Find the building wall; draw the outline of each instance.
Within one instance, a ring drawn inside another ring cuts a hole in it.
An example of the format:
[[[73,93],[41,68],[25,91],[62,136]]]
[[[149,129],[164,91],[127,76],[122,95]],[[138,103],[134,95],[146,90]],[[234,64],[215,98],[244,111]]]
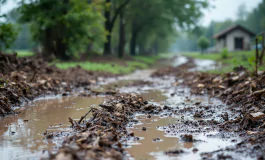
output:
[[[225,39],[218,39],[216,42],[216,50],[217,52],[221,52],[223,48],[227,47],[225,45]]]
[[[251,47],[251,36],[243,31],[239,30],[236,30],[226,35],[226,38],[224,39],[217,40],[216,45],[216,49],[218,52],[222,51],[223,48],[227,47],[228,51],[235,51],[235,39],[236,37],[240,38],[241,36],[243,39],[243,41],[244,45],[243,43],[244,50],[249,50]]]

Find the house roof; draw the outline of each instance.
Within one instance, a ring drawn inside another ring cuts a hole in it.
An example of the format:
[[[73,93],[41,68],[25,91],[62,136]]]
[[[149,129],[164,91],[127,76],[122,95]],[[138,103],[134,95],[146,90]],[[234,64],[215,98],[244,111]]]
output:
[[[231,27],[213,36],[215,37],[212,38],[218,39],[224,36],[225,36],[235,30],[239,30],[243,31],[247,33],[251,36],[255,36],[256,34],[244,27],[240,25],[235,25]]]

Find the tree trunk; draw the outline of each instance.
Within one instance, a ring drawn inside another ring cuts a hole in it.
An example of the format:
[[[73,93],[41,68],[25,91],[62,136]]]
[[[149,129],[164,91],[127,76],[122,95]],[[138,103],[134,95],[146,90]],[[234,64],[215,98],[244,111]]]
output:
[[[65,42],[64,44],[62,40],[58,40],[59,45],[58,43],[56,46],[57,54],[56,52],[57,56],[58,57],[60,58],[58,59],[65,60],[69,60],[70,58],[66,53],[67,48],[67,44]]]
[[[119,42],[118,53],[118,57],[121,58],[124,56],[125,40],[125,24],[123,15],[123,11],[121,11],[120,16],[120,22],[119,26],[120,24],[119,33]]]
[[[265,52],[265,33],[262,33],[262,49],[259,59],[259,64],[262,65],[263,65],[263,60]]]
[[[159,41],[155,40],[154,45],[154,54],[157,55],[158,55],[159,49],[158,42]]]
[[[111,55],[111,32],[112,28],[111,23],[111,17],[110,8],[105,7],[105,11],[104,15],[105,19],[105,29],[108,33],[107,38],[107,40],[104,44],[104,55]],[[106,3],[111,3],[111,0],[105,0]]]
[[[132,28],[131,33],[132,31],[131,35],[132,33],[131,37],[130,46],[130,54],[131,56],[135,56],[136,54],[136,42],[138,31],[137,33],[135,21],[133,21],[132,24]]]
[[[140,43],[139,46],[139,52],[141,55],[145,55],[146,53],[145,47],[144,47],[143,43]]]

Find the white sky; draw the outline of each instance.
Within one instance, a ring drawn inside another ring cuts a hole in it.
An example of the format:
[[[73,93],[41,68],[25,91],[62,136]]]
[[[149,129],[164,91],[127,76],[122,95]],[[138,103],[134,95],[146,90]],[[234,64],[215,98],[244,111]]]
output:
[[[215,6],[215,8],[209,9],[208,10],[204,12],[204,17],[201,22],[204,26],[209,24],[212,20],[218,21],[222,21],[228,19],[228,18],[233,19],[235,19],[237,15],[238,7],[242,4],[244,3],[246,6],[248,11],[250,11],[254,8],[258,6],[258,4],[262,2],[262,0],[208,0],[210,3],[211,4]]]
[[[5,5],[1,6],[0,7],[0,13],[5,13],[13,9],[16,5],[16,0],[7,0],[7,3]]]
[[[213,20],[217,21],[221,21],[225,20],[229,18],[234,19],[236,18],[236,14],[239,6],[243,3],[247,6],[248,11],[250,11],[258,5],[263,0],[208,0],[210,3],[211,4],[215,6],[215,8],[209,9],[207,9],[204,13],[205,17],[201,20],[201,24],[205,26],[206,25],[207,25]],[[3,5],[5,6],[0,6],[0,13],[5,13],[9,11],[16,6],[16,0],[7,0],[7,4]]]

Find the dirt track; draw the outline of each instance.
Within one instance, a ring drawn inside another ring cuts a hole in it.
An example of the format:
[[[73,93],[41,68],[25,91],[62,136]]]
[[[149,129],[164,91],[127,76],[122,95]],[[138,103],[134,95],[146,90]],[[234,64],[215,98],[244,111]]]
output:
[[[89,90],[84,90],[77,95],[85,97],[104,93],[108,93],[107,101],[103,102],[92,109],[83,110],[84,117],[69,116],[73,131],[48,131],[44,133],[47,138],[59,143],[64,139],[64,143],[60,150],[53,153],[51,159],[83,159],[87,158],[98,159],[102,157],[113,159],[126,159],[133,156],[137,159],[173,159],[177,158],[182,159],[254,159],[261,158],[264,154],[264,101],[263,97],[265,92],[263,92],[265,76],[254,77],[242,68],[237,68],[235,72],[222,76],[197,72],[193,72],[197,66],[192,59],[187,59],[178,64],[177,58],[174,63],[180,65],[176,67],[169,67],[165,68],[165,65],[156,64],[156,68],[163,68],[158,70],[151,70],[139,71],[127,76],[111,78],[99,82],[100,85],[93,87]],[[66,120],[69,118],[60,114],[60,119]],[[38,159],[39,155],[33,158]],[[67,125],[63,122],[62,126]],[[38,151],[38,148],[32,152]]]

